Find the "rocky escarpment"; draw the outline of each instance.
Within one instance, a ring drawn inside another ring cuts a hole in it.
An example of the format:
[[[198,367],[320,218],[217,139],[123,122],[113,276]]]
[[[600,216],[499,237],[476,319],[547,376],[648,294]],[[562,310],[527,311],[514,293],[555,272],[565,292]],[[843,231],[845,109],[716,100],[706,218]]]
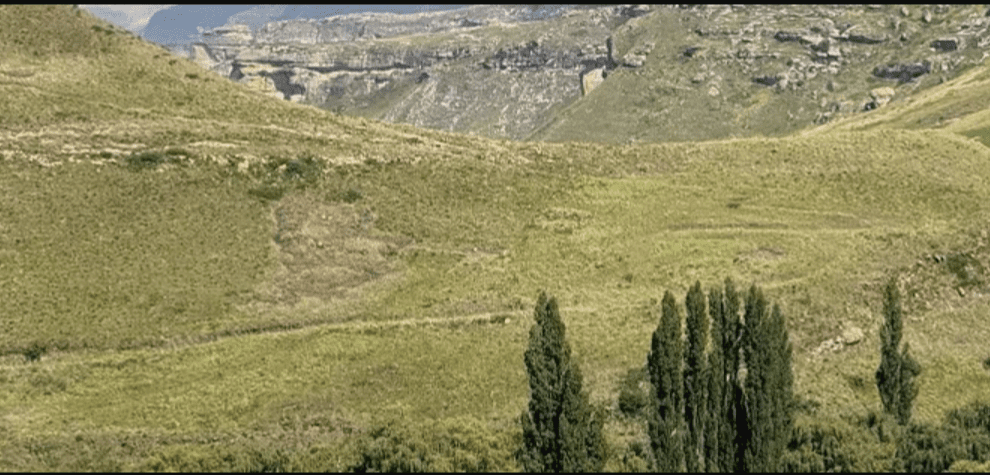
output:
[[[358,14],[323,19],[270,22],[254,32],[244,25],[230,25],[207,32],[189,53],[199,63],[235,81],[251,84],[280,98],[303,102],[343,113],[502,138],[576,139],[612,141],[697,139],[758,134],[772,135],[874,109],[904,98],[918,89],[946,80],[966,66],[983,60],[990,38],[985,8],[970,6],[644,6],[623,5],[600,7],[556,6],[552,7],[480,6],[414,15]]]
[[[191,46],[191,56],[197,62],[233,80],[254,85],[279,97],[340,111],[428,127],[472,132],[495,137],[520,138],[548,120],[553,110],[581,96],[581,75],[596,68],[604,78],[606,69],[616,66],[610,58],[607,39],[610,31],[627,20],[648,13],[648,7],[609,7],[593,8],[568,6],[538,7],[475,6],[451,11],[405,15],[383,14],[354,14],[319,20],[297,20],[268,23],[254,33],[244,25],[229,25],[204,33],[202,41]],[[570,26],[562,29],[546,28],[548,22]],[[572,28],[582,23],[582,32]]]

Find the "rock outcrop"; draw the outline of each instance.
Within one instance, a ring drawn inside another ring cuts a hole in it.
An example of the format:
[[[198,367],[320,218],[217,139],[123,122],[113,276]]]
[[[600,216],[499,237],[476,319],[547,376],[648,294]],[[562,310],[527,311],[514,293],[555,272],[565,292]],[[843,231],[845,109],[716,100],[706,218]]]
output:
[[[294,20],[268,23],[253,33],[244,25],[229,25],[202,33],[202,40],[191,47],[190,58],[229,79],[258,87],[276,97],[303,102],[342,112],[371,109],[385,101],[388,105],[378,118],[452,130],[467,130],[498,137],[519,138],[550,119],[549,111],[555,106],[575,100],[606,80],[606,71],[615,67],[606,41],[613,26],[650,13],[650,6],[568,7],[474,6],[455,10],[407,15],[367,13],[341,16],[318,20]],[[563,38],[552,28],[540,28],[539,23],[555,22],[562,24],[584,23],[584,34]],[[503,39],[506,29],[523,35],[523,41]],[[652,44],[642,44],[637,54],[650,51]]]
[[[870,90],[871,101],[864,106],[864,110],[868,111],[879,108],[889,103],[896,93],[894,89],[890,87],[883,87]]]
[[[877,95],[877,78],[916,83],[922,88],[950,77],[963,66],[982,60],[982,50],[990,46],[990,20],[980,8],[969,6],[901,7],[720,5],[680,6],[621,5],[617,6],[474,6],[440,12],[413,14],[354,14],[321,19],[270,22],[254,30],[244,25],[230,25],[204,32],[188,53],[190,58],[229,79],[254,86],[272,95],[343,113],[502,138],[553,139],[562,123],[589,131],[567,136],[591,140],[626,140],[605,130],[643,129],[633,135],[643,140],[683,140],[780,133],[886,105],[892,94]],[[609,97],[593,103],[608,110],[580,112],[582,107],[570,107],[593,91]],[[750,94],[766,94],[755,107],[731,105],[751,103]],[[605,129],[592,123],[607,114],[611,125]],[[557,118],[557,114],[580,114],[583,118]],[[765,114],[779,114],[786,102],[785,119]],[[685,128],[686,122],[704,125]]]
[[[582,95],[587,95],[596,87],[604,81],[605,68],[595,68],[581,75]]]
[[[896,79],[902,82],[908,82],[931,71],[931,63],[927,61],[907,64],[894,64],[882,66],[878,66],[873,70],[873,75],[880,78],[889,79]]]

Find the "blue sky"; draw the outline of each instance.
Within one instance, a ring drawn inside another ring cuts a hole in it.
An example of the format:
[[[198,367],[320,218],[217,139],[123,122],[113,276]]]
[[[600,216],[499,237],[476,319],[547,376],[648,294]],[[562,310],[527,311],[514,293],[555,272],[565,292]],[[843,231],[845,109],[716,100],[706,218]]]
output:
[[[163,9],[174,5],[171,4],[135,5],[122,5],[112,4],[108,5],[96,4],[84,4],[79,7],[86,9],[96,16],[136,33],[142,29],[156,12]]]
[[[84,4],[80,6],[98,17],[125,28],[134,33],[139,33],[148,23],[154,14],[163,9],[174,6],[173,4],[128,5],[109,4]],[[382,11],[383,5],[328,5],[328,10],[337,14],[352,13],[364,11]],[[399,7],[389,6],[385,10],[397,13],[407,13],[415,11],[437,10],[445,7],[437,5],[409,5]],[[262,15],[276,11],[280,12],[293,5],[256,5],[252,12],[244,12],[245,15]]]

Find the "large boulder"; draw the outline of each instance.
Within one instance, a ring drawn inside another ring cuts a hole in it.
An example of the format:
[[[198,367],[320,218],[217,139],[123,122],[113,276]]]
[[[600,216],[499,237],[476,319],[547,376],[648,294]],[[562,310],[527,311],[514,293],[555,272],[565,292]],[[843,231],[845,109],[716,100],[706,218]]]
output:
[[[801,40],[802,35],[799,33],[784,31],[779,31],[774,35],[774,39],[780,42],[796,42]]]
[[[777,84],[780,80],[779,76],[770,75],[761,76],[752,78],[754,83],[766,86],[773,86]]]
[[[882,87],[871,90],[870,94],[871,98],[871,101],[865,104],[863,108],[864,111],[870,111],[881,107],[889,103],[895,94],[895,90],[890,87]]]
[[[603,82],[605,78],[604,76],[605,68],[597,68],[586,72],[581,75],[582,95],[587,95],[596,87]]]
[[[856,32],[854,33],[848,33],[844,35],[837,36],[837,39],[853,43],[870,45],[875,44],[879,44],[888,40],[883,34],[864,32]]]
[[[201,32],[204,41],[213,44],[247,44],[252,41],[253,36],[249,26],[244,24],[231,24],[211,29],[211,30]]]
[[[923,62],[906,64],[895,64],[883,66],[878,66],[873,70],[873,75],[879,78],[888,79],[896,79],[902,82],[908,82],[915,78],[931,72],[931,64],[927,61]]]
[[[863,330],[855,326],[851,326],[844,329],[841,336],[842,342],[846,345],[854,345],[858,343],[863,339],[865,335]]]
[[[627,67],[636,68],[640,67],[644,64],[646,59],[644,56],[630,53],[626,55],[623,59],[623,65]]]
[[[625,17],[634,18],[646,15],[650,13],[651,9],[650,5],[642,4],[638,5],[633,5],[626,7],[620,8],[619,13],[620,15]]]
[[[952,52],[957,50],[960,46],[960,41],[955,38],[941,38],[931,42],[930,47],[934,49],[939,52]]]

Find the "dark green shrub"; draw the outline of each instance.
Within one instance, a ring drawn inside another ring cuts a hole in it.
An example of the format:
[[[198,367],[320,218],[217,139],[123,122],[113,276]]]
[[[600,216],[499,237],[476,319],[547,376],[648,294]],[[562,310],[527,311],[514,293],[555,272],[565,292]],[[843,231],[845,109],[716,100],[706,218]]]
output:
[[[275,178],[279,180],[283,180],[294,183],[309,184],[313,183],[322,176],[323,168],[324,164],[322,160],[309,156],[304,156],[294,159],[289,159],[281,158],[271,159],[268,163],[269,169],[274,172],[280,172]]]
[[[643,440],[632,440],[625,448],[621,455],[619,464],[616,471],[622,473],[648,473],[652,471],[652,457],[650,450],[649,441]]]
[[[23,353],[27,361],[36,361],[40,359],[48,350],[48,345],[44,343],[38,342],[34,342],[24,349]]]
[[[260,167],[256,168],[252,167],[252,174],[260,183],[248,191],[249,194],[263,200],[272,201],[280,199],[288,192],[293,189],[303,189],[318,182],[323,172],[323,161],[307,156],[296,159],[276,158],[270,158]]]
[[[905,428],[899,441],[894,463],[895,470],[909,472],[942,472],[948,469],[956,460],[970,460],[974,450],[983,452],[985,444],[979,439],[986,439],[986,435],[982,431],[951,426],[938,427],[926,424],[911,423]]]
[[[990,404],[983,402],[973,402],[965,406],[952,410],[946,416],[945,421],[945,425],[949,425],[967,429],[979,429],[985,431],[990,437]]]
[[[276,184],[264,184],[250,189],[248,193],[253,196],[261,199],[265,201],[276,201],[282,198],[286,192],[286,188],[284,185]]]
[[[288,455],[280,449],[221,445],[170,445],[157,450],[137,469],[141,471],[198,472],[285,472],[291,470],[291,464]]]
[[[641,411],[647,406],[649,399],[649,389],[646,384],[646,371],[645,367],[641,366],[629,370],[626,375],[620,383],[618,402],[618,406],[621,412],[626,415],[632,417],[641,415]]]
[[[959,285],[963,287],[973,287],[983,285],[983,278],[984,270],[982,264],[969,253],[958,252],[946,256],[945,261],[946,266],[958,279]]]
[[[169,156],[162,152],[154,151],[146,151],[128,155],[125,159],[126,164],[131,168],[140,169],[153,169],[164,163],[168,163],[170,159]]]
[[[511,460],[513,441],[505,434],[495,434],[476,419],[461,419],[436,422],[420,426],[405,426],[395,422],[381,424],[366,433],[358,443],[358,461],[347,469],[357,472],[484,472],[518,470]]]
[[[780,462],[779,471],[802,473],[807,472],[885,472],[890,470],[889,463],[892,447],[888,444],[883,443],[865,426],[870,415],[858,421],[850,421],[825,417],[804,420],[802,424],[796,424]],[[896,431],[898,426],[891,416],[873,414],[873,427],[885,427],[889,430]]]
[[[350,188],[341,194],[341,200],[347,203],[353,203],[363,198],[363,193],[360,189],[354,188]]]

